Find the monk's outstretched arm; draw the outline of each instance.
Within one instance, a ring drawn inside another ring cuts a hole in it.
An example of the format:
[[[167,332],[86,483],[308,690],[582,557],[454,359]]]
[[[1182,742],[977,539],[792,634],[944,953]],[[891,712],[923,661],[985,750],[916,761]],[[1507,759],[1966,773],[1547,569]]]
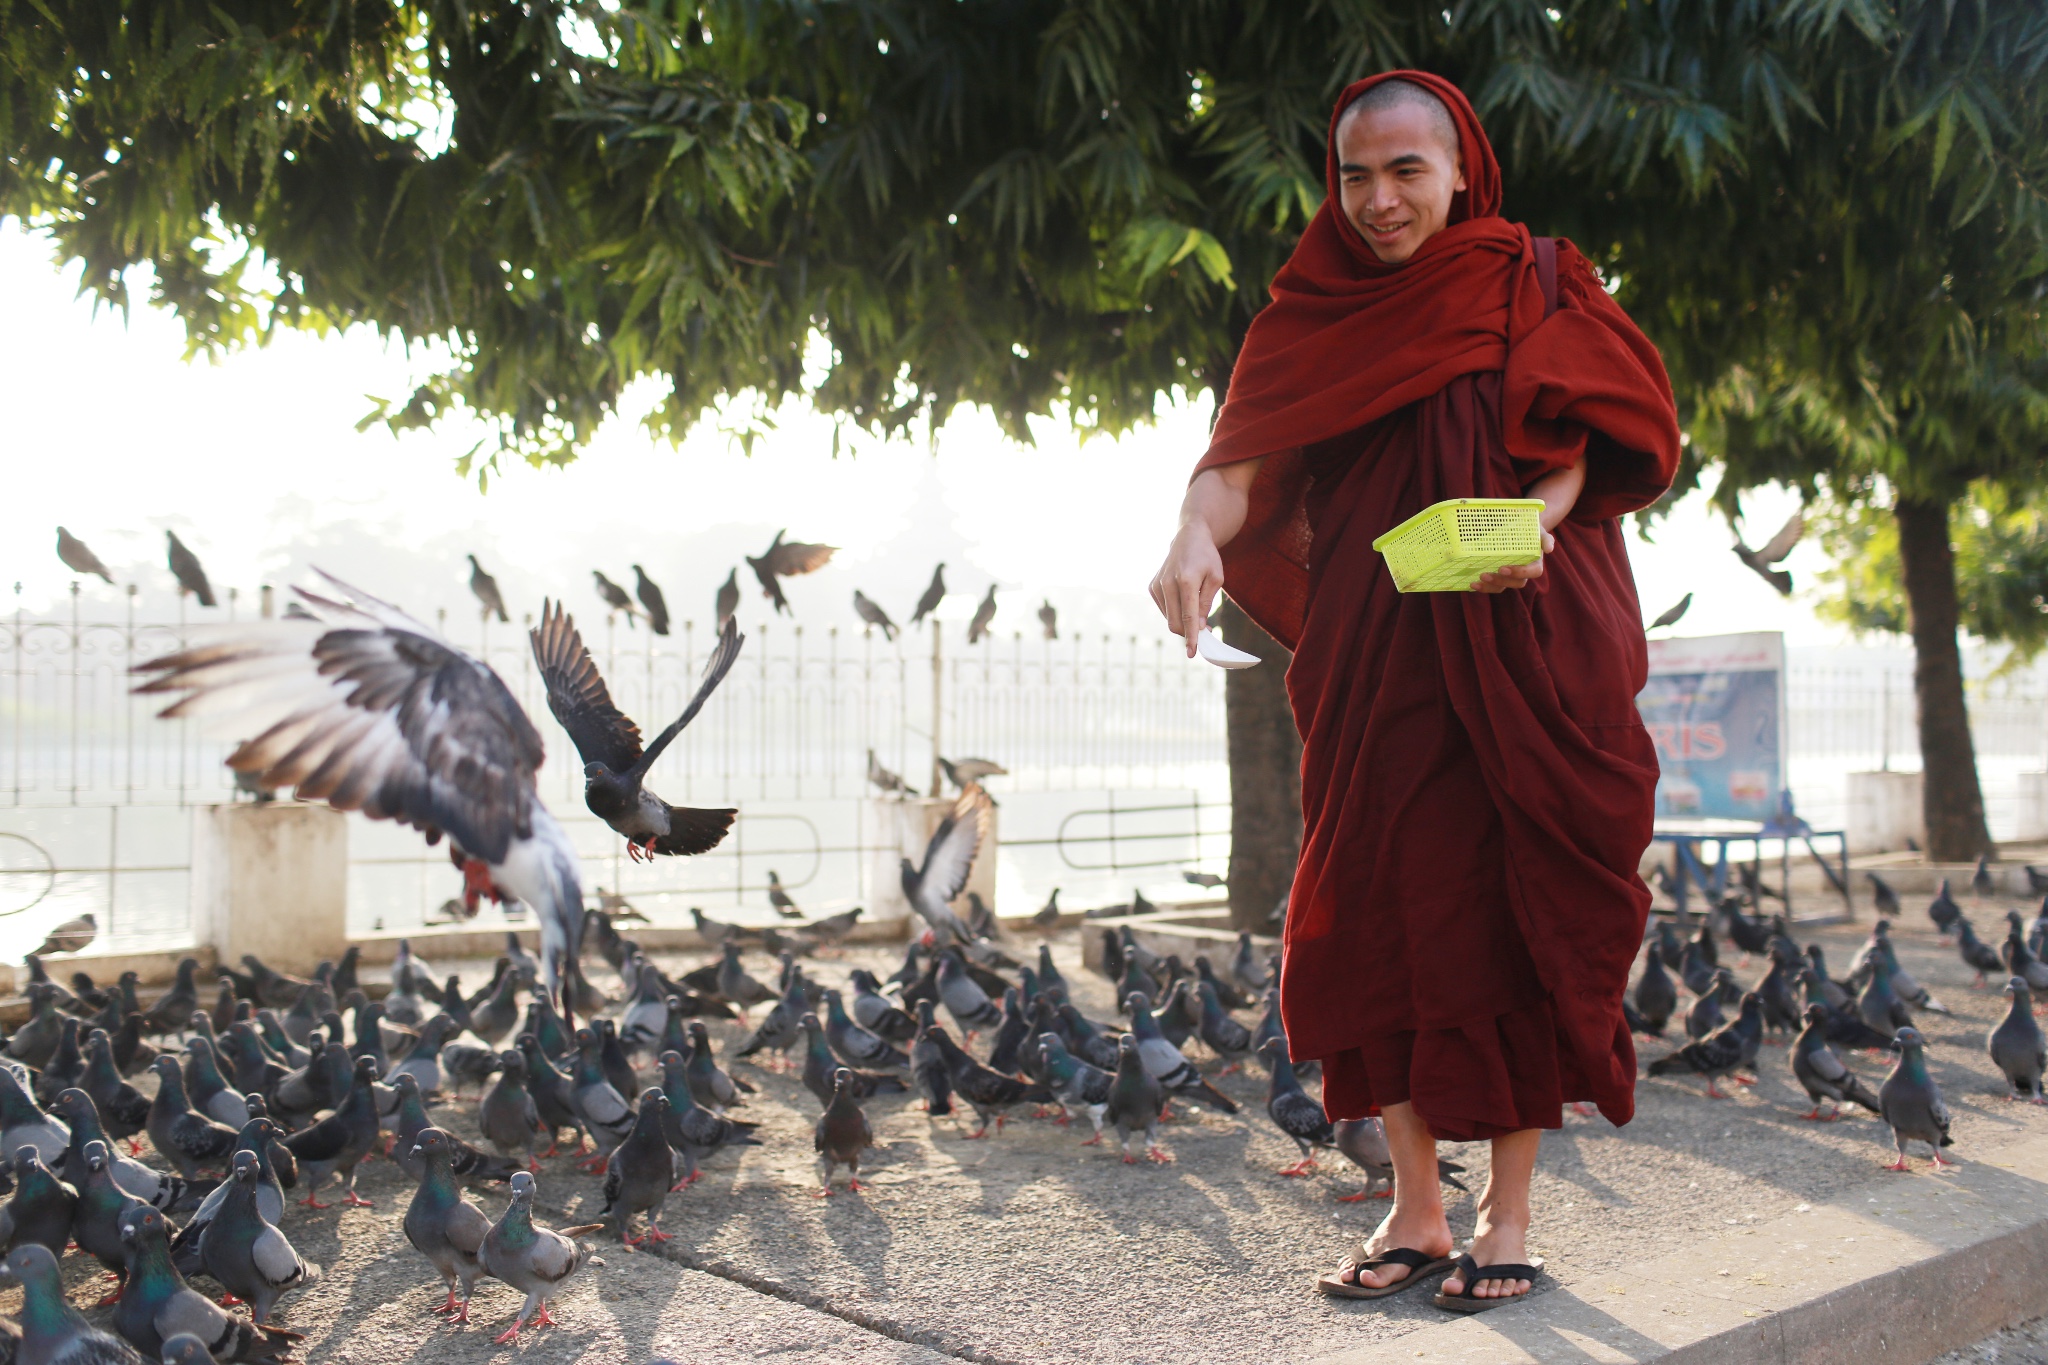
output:
[[[1555,548],[1555,540],[1551,532],[1571,514],[1586,483],[1586,463],[1583,456],[1578,463],[1568,468],[1554,470],[1538,479],[1525,492],[1523,496],[1542,500],[1546,505],[1540,516],[1543,533],[1542,547],[1545,556]],[[1481,576],[1473,585],[1473,591],[1495,593],[1509,588],[1520,589],[1529,580],[1539,577],[1543,571],[1543,559],[1539,559],[1527,565],[1512,565]]]
[[[1149,587],[1153,599],[1162,611],[1171,631],[1183,637],[1188,657],[1195,656],[1195,640],[1224,581],[1220,549],[1234,538],[1246,520],[1249,490],[1262,460],[1255,458],[1205,469],[1190,482],[1181,510],[1180,524],[1163,565]]]

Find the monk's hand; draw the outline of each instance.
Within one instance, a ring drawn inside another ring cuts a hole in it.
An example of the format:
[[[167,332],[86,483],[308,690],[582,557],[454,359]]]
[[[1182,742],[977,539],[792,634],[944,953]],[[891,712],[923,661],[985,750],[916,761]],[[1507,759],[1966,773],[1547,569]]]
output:
[[[1473,583],[1471,591],[1485,593],[1496,593],[1510,589],[1520,590],[1530,581],[1540,577],[1544,570],[1544,561],[1540,558],[1527,564],[1506,566],[1482,575]],[[1545,556],[1555,549],[1555,537],[1547,529],[1542,532],[1542,548]]]
[[[1219,549],[1206,521],[1196,517],[1184,522],[1173,541],[1163,565],[1150,584],[1150,593],[1172,632],[1182,637],[1188,658],[1195,658],[1197,633],[1204,627],[1212,602],[1223,585],[1223,568]]]

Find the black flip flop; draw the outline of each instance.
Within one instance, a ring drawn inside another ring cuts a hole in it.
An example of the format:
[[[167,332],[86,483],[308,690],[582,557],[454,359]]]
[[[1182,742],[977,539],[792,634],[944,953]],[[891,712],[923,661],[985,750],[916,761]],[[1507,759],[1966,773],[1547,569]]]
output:
[[[1316,1283],[1320,1292],[1333,1297],[1355,1299],[1376,1299],[1398,1294],[1419,1284],[1427,1277],[1450,1270],[1455,1263],[1450,1256],[1434,1257],[1409,1248],[1394,1248],[1363,1259],[1349,1258],[1336,1272],[1319,1277]],[[1402,1265],[1410,1268],[1410,1275],[1389,1285],[1379,1287],[1365,1286],[1357,1281],[1358,1272],[1377,1270],[1389,1265]]]
[[[1447,1311],[1462,1314],[1476,1314],[1529,1298],[1545,1265],[1540,1260],[1532,1264],[1505,1264],[1479,1267],[1471,1255],[1467,1253],[1459,1256],[1455,1263],[1455,1271],[1463,1281],[1464,1289],[1455,1295],[1439,1290],[1433,1298],[1434,1306]],[[1478,1281],[1489,1280],[1525,1280],[1531,1282],[1531,1289],[1518,1295],[1483,1298],[1474,1297],[1470,1291]]]

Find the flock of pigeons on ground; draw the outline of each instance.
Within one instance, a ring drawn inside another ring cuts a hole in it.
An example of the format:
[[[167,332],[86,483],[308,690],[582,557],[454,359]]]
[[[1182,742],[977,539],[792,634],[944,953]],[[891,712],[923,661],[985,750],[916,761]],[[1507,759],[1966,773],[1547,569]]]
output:
[[[829,562],[839,547],[819,543],[788,541],[780,530],[761,556],[743,556],[775,613],[794,615],[781,581],[815,572]],[[670,635],[671,615],[663,591],[639,563],[631,565],[635,586],[631,593],[599,569],[593,571],[595,589],[610,617],[625,616],[630,629],[642,620],[656,636]],[[218,598],[199,558],[170,530],[166,530],[167,562],[181,598],[191,597],[202,607],[217,607]],[[75,573],[116,582],[110,570],[83,540],[58,526],[56,548],[60,561]],[[471,553],[469,586],[484,619],[509,624],[511,617],[497,581]],[[894,643],[901,629],[882,607],[858,588],[853,591],[853,607],[860,620]],[[721,633],[737,613],[741,597],[736,565],[714,595],[714,618]],[[942,561],[915,606],[907,626],[915,629],[936,610],[947,594]],[[967,644],[974,645],[988,637],[997,608],[995,583],[990,583],[968,625]],[[1047,599],[1036,612],[1045,640],[1058,639],[1057,611]],[[306,615],[300,603],[288,604],[286,615]]]
[[[1903,911],[1897,893],[1878,872],[1869,873],[1880,917],[1843,977],[1831,977],[1821,944],[1796,944],[1782,915],[1766,918],[1746,911],[1770,894],[1756,875],[1745,873],[1742,892],[1722,899],[1707,916],[1657,922],[1624,1009],[1633,1032],[1661,1039],[1676,1024],[1689,1041],[1648,1065],[1650,1076],[1703,1076],[1708,1097],[1723,1098],[1715,1083],[1723,1077],[1750,1084],[1766,1034],[1790,1035],[1790,1071],[1814,1104],[1804,1118],[1825,1122],[1841,1116],[1844,1105],[1857,1105],[1886,1121],[1898,1155],[1887,1170],[1906,1171],[1908,1142],[1927,1144],[1937,1170],[1949,1165],[1941,1150],[1952,1145],[1949,1113],[1926,1063],[1924,1036],[1913,1026],[1917,1012],[1952,1013],[1901,965],[1889,932]],[[2007,932],[1998,949],[1981,940],[1944,879],[1926,912],[1943,940],[1952,940],[1979,987],[2001,974],[2010,1008],[1986,1038],[1987,1053],[2007,1083],[2009,1099],[2048,1105],[2042,1086],[2048,1046],[2034,1014],[2033,993],[2048,990],[2048,899],[2030,923],[2018,909],[2006,912]],[[1748,960],[1760,956],[1768,966],[1747,991],[1721,959],[1724,943]],[[1844,1060],[1860,1052],[1894,1061],[1875,1092]],[[1973,889],[1988,901],[1995,890],[1985,862],[1980,862]],[[2038,891],[2048,896],[2048,877],[2030,869]]]

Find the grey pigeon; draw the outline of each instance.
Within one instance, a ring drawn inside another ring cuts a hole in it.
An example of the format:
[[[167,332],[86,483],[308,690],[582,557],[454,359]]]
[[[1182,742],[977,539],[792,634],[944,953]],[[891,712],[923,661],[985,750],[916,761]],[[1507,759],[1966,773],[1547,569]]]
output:
[[[344,1182],[343,1204],[350,1206],[366,1206],[373,1202],[359,1195],[354,1188],[357,1166],[373,1150],[381,1133],[373,1087],[375,1067],[370,1059],[357,1059],[349,1092],[334,1111],[318,1122],[287,1137],[283,1143],[307,1173],[307,1196],[299,1203],[314,1210],[331,1206],[319,1202],[316,1196],[331,1176],[340,1175]],[[340,1047],[330,1044],[330,1055]]]
[[[80,539],[72,534],[63,526],[58,526],[56,550],[61,562],[77,574],[101,576],[109,585],[115,583],[112,575],[96,554]]]
[[[1336,1120],[1333,1125],[1337,1150],[1368,1177],[1365,1188],[1355,1193],[1338,1197],[1338,1202],[1358,1202],[1374,1196],[1375,1187],[1385,1185],[1378,1197],[1392,1198],[1396,1179],[1391,1154],[1380,1119],[1376,1117]],[[1455,1177],[1466,1169],[1463,1165],[1438,1157],[1437,1167],[1439,1181],[1463,1192],[1468,1188]]]
[[[1886,1049],[1889,1045],[1889,1033],[1875,1030],[1863,1021],[1853,1000],[1838,1004],[1831,1002],[1820,977],[1809,967],[1798,974],[1808,1005],[1820,1005],[1826,1013],[1826,1035],[1829,1043],[1860,1049]]]
[[[484,570],[473,553],[467,556],[471,569],[469,584],[470,589],[481,605],[483,618],[487,620],[494,614],[501,623],[509,624],[509,617],[498,585],[494,577]]]
[[[19,1316],[20,1334],[12,1359],[20,1365],[144,1365],[143,1358],[127,1341],[93,1327],[66,1299],[56,1257],[38,1243],[15,1248],[0,1264],[0,1283],[20,1284],[24,1294]]]
[[[753,1093],[753,1087],[730,1075],[717,1064],[707,1030],[703,1024],[694,1021],[689,1028],[692,1048],[685,1060],[685,1072],[691,1092],[700,1104],[716,1112],[744,1103],[744,1094]]]
[[[640,564],[633,564],[632,568],[636,579],[635,592],[651,628],[656,635],[665,636],[669,634],[670,618],[661,589],[648,576]]]
[[[44,1163],[55,1163],[61,1160],[69,1144],[70,1134],[68,1126],[43,1111],[34,1101],[14,1066],[0,1066],[0,1151],[14,1152],[24,1145],[33,1146]]]
[[[556,1068],[531,1033],[522,1033],[515,1044],[526,1068],[526,1089],[535,1104],[539,1119],[551,1138],[550,1149],[542,1157],[553,1156],[560,1130],[565,1127],[575,1129],[580,1145],[584,1137],[582,1120],[574,1105],[574,1087],[571,1079]]]
[[[671,1051],[660,1056],[663,1093],[668,1097],[669,1107],[665,1121],[665,1132],[671,1146],[688,1155],[692,1170],[677,1186],[689,1184],[697,1177],[696,1162],[723,1146],[761,1145],[752,1135],[755,1125],[738,1121],[717,1113],[699,1103],[689,1083],[686,1062],[681,1054]]]
[[[641,1093],[632,1131],[607,1157],[602,1188],[604,1203],[599,1216],[613,1218],[620,1241],[629,1246],[672,1240],[672,1235],[660,1230],[657,1222],[671,1189],[686,1178],[682,1168],[683,1157],[670,1145],[664,1128],[670,1107],[664,1091],[650,1086]],[[632,1237],[629,1225],[635,1216],[645,1215],[648,1229],[641,1237]]]
[[[503,1042],[519,1021],[520,1011],[517,996],[523,984],[520,975],[508,970],[500,975],[492,987],[490,995],[480,1004],[473,1007],[471,1013],[471,1029],[478,1037],[495,1046]]]
[[[671,998],[659,973],[650,967],[637,971],[634,991],[621,1020],[619,1034],[622,1045],[630,1051],[656,1055],[669,1022]]]
[[[530,1170],[535,1166],[534,1158],[543,1146],[553,1146],[554,1138],[542,1121],[533,1097],[527,1090],[525,1064],[517,1052],[507,1052],[501,1056],[502,1065],[496,1079],[479,1104],[478,1121],[481,1134],[504,1158],[525,1157]]]
[[[1950,1115],[1926,1066],[1923,1036],[1915,1029],[1908,1026],[1899,1028],[1892,1042],[1899,1054],[1897,1064],[1879,1089],[1881,1112],[1894,1137],[1898,1160],[1884,1168],[1895,1171],[1908,1171],[1905,1150],[1908,1140],[1919,1140],[1930,1145],[1936,1170],[1952,1164],[1941,1157],[1941,1148],[1954,1145],[1949,1133]]]
[[[167,564],[178,586],[180,598],[190,595],[195,597],[201,606],[211,608],[217,605],[216,597],[199,559],[179,538],[174,531],[166,529]]]
[[[1037,614],[1042,628],[1043,638],[1049,641],[1058,639],[1057,619],[1057,610],[1049,600],[1042,600],[1042,604]]]
[[[640,614],[639,609],[624,589],[610,579],[600,570],[593,570],[596,590],[601,599],[605,601],[611,613],[624,613],[631,629]]]
[[[789,1051],[798,1045],[802,1037],[798,1021],[806,1011],[801,974],[790,975],[788,989],[773,1005],[750,1037],[730,1055],[743,1060],[765,1051],[776,1052],[781,1064],[786,1065]]]
[[[1962,961],[1976,973],[1973,985],[1986,985],[1988,973],[2003,971],[2004,965],[2000,952],[1977,937],[1966,916],[1957,922],[1957,948]]]
[[[602,1229],[602,1224],[580,1225],[556,1231],[536,1226],[531,1216],[536,1183],[532,1174],[522,1171],[512,1176],[510,1204],[498,1220],[493,1223],[483,1239],[480,1258],[485,1272],[527,1296],[512,1326],[493,1341],[501,1345],[513,1340],[530,1318],[538,1325],[554,1325],[546,1305],[560,1286],[588,1262],[593,1249],[573,1239]]]
[[[900,1078],[883,1073],[865,1072],[844,1068],[833,1055],[825,1038],[823,1028],[815,1014],[808,1012],[799,1017],[799,1026],[805,1038],[805,1058],[801,1072],[804,1085],[824,1104],[830,1104],[836,1070],[845,1069],[850,1072],[855,1099],[863,1100],[879,1093],[901,1093],[909,1089]]]
[[[909,1057],[886,1040],[859,1024],[847,1013],[840,991],[827,989],[824,993],[826,1007],[825,1036],[834,1054],[849,1067],[907,1067]]]
[[[1707,1080],[1706,1095],[1710,1098],[1727,1098],[1714,1084],[1718,1077],[1732,1074],[1745,1061],[1745,1054],[1753,1058],[1762,1034],[1761,1007],[1756,995],[1752,992],[1744,994],[1741,1014],[1704,1038],[1690,1042],[1676,1051],[1651,1063],[1648,1070],[1652,1077],[1682,1073],[1703,1075]]]
[[[1197,1035],[1211,1051],[1229,1063],[1220,1074],[1227,1074],[1238,1069],[1253,1049],[1254,1041],[1251,1031],[1227,1014],[1218,998],[1214,983],[1208,980],[1200,980],[1195,990],[1201,1006]]]
[[[1858,1104],[1874,1113],[1881,1113],[1879,1099],[1842,1061],[1829,1045],[1826,1035],[1826,1008],[1813,1003],[1804,1010],[1804,1026],[1789,1051],[1793,1073],[1813,1102],[1813,1108],[1802,1118],[1819,1121],[1830,1121],[1839,1117],[1841,1105],[1846,1102]],[[1831,1101],[1832,1111],[1824,1116],[1820,1110],[1820,1101]]]
[[[90,1098],[80,1089],[70,1088],[59,1093],[50,1112],[70,1129],[69,1145],[58,1163],[52,1167],[76,1187],[83,1180],[85,1144],[97,1140],[107,1147],[113,1177],[131,1193],[165,1213],[177,1207],[192,1190],[183,1178],[158,1170],[120,1152],[102,1126]]]
[[[260,1099],[251,1102],[251,1116],[238,1135],[235,1154],[249,1152],[257,1157],[255,1202],[258,1212],[271,1224],[281,1226],[286,1213],[281,1170],[296,1184],[296,1161],[281,1144],[282,1130],[262,1112]],[[187,1277],[201,1273],[204,1267],[200,1257],[200,1237],[219,1212],[234,1184],[225,1180],[209,1192],[189,1221],[173,1238],[171,1248],[174,1263]]]
[[[1113,1078],[1111,1074],[1071,1055],[1056,1032],[1046,1032],[1039,1036],[1044,1082],[1070,1118],[1077,1111],[1089,1118],[1094,1135],[1082,1145],[1100,1145]]]
[[[974,935],[949,904],[963,893],[979,850],[988,835],[994,803],[981,788],[970,785],[961,793],[928,842],[921,866],[904,857],[899,862],[899,877],[906,900],[929,927],[933,945],[942,948],[951,943],[973,943]]]
[[[1058,903],[1058,898],[1061,888],[1055,886],[1050,893],[1046,902],[1032,917],[1033,926],[1042,932],[1049,933],[1056,931],[1059,925],[1061,912]]]
[[[1676,986],[1669,975],[1657,944],[1652,943],[1645,948],[1643,970],[1634,989],[1634,1005],[1652,1034],[1661,1035],[1677,1005]]]
[[[2020,930],[2015,927],[2010,930],[2002,948],[2003,961],[2010,974],[2025,979],[2031,989],[2048,991],[2048,963],[2035,956],[2028,947]]]
[[[1928,915],[1939,933],[1945,937],[1951,933],[1963,914],[1951,893],[1949,879],[1942,878],[1936,895],[1928,908]]]
[[[412,1154],[420,1134],[433,1125],[428,1118],[418,1084],[409,1073],[398,1076],[399,1118],[391,1156],[405,1176],[416,1179],[420,1173],[418,1161]],[[451,1169],[459,1179],[505,1181],[518,1164],[505,1158],[491,1156],[448,1133]]]
[[[1231,975],[1242,985],[1248,989],[1262,994],[1271,982],[1271,976],[1256,954],[1250,932],[1240,932],[1231,963]]]
[[[1989,899],[1996,894],[1996,881],[1990,870],[1990,853],[1981,853],[1974,869],[1972,881],[1972,894],[1981,899]]]
[[[962,1034],[970,1037],[977,1031],[995,1026],[1001,1022],[1001,1011],[982,988],[966,971],[964,959],[957,949],[950,947],[940,953],[937,960],[937,979],[940,999]]]
[[[104,1142],[94,1141],[87,1144],[80,1164],[82,1171],[77,1188],[77,1201],[72,1210],[71,1236],[80,1250],[98,1259],[103,1267],[119,1276],[125,1275],[125,1248],[119,1233],[119,1220],[130,1208],[146,1206],[145,1202],[116,1182],[112,1173],[108,1148]],[[62,1243],[54,1251],[61,1253]]]
[[[1793,961],[1799,964],[1797,968],[1790,967],[1783,957],[1774,957],[1770,968],[1754,988],[1761,1002],[1766,1028],[1776,1031],[1796,1031],[1800,1028],[1803,1011],[1796,988],[1797,972],[1804,969],[1804,959],[1794,954]]]
[[[230,1128],[238,1126],[246,1117],[246,1096],[229,1084],[221,1073],[213,1046],[205,1037],[194,1037],[187,1044],[188,1061],[185,1076],[189,1104],[195,1110]]]
[[[458,1030],[458,1025],[445,1013],[433,1017],[421,1025],[417,1041],[404,1055],[386,1070],[384,1080],[393,1085],[399,1075],[410,1075],[415,1079],[422,1095],[435,1095],[442,1089],[444,1077],[440,1054],[448,1041]]]
[[[74,1187],[58,1178],[41,1160],[32,1145],[24,1143],[13,1152],[14,1187],[9,1200],[0,1207],[0,1248],[11,1248],[32,1243],[44,1246],[55,1255],[61,1255],[68,1244],[78,1195]]]
[[[1227,1114],[1238,1113],[1239,1106],[1210,1083],[1160,1031],[1142,994],[1133,993],[1126,1001],[1132,1020],[1131,1030],[1146,1068],[1169,1093],[1200,1101]]]
[[[1019,1103],[1049,1104],[1055,1099],[1048,1087],[994,1071],[978,1062],[955,1043],[943,1028],[935,1025],[927,1031],[927,1036],[937,1048],[946,1065],[952,1091],[968,1102],[980,1119],[980,1126],[965,1137],[973,1139],[983,1138],[993,1117],[999,1132],[1009,1107]]]
[[[2004,989],[2011,1002],[2005,1017],[1987,1036],[1987,1052],[2008,1085],[2008,1099],[2048,1104],[2043,1088],[2043,1070],[2048,1067],[2048,1045],[2032,1011],[2030,988],[2021,977],[2011,977]]]
[[[833,1095],[814,1126],[814,1149],[817,1153],[820,1181],[819,1198],[832,1195],[831,1178],[837,1167],[843,1165],[849,1169],[848,1190],[856,1194],[863,1189],[857,1178],[861,1153],[875,1142],[867,1119],[853,1095],[853,1078],[850,1069],[841,1068],[835,1073]]]
[[[186,1332],[198,1337],[219,1362],[266,1362],[281,1359],[302,1337],[298,1333],[250,1323],[233,1316],[187,1285],[170,1258],[165,1218],[153,1208],[132,1208],[121,1217],[120,1230],[128,1259],[128,1274],[121,1299],[114,1307],[112,1324],[131,1345],[152,1356],[159,1355],[165,1340]]]
[[[1832,979],[1828,971],[1823,946],[1817,943],[1810,943],[1803,949],[1809,965],[1817,980],[1823,1000],[1832,1010],[1853,1009],[1855,996],[1844,985]]]
[[[893,642],[897,635],[897,628],[884,609],[867,597],[858,589],[854,589],[853,605],[857,615],[865,624],[877,628],[884,634],[885,640]]]
[[[1282,1176],[1305,1176],[1316,1168],[1315,1150],[1333,1146],[1336,1139],[1332,1124],[1320,1102],[1308,1096],[1301,1086],[1280,1039],[1269,1039],[1261,1048],[1271,1067],[1267,1112],[1276,1126],[1297,1145],[1300,1155],[1297,1162],[1279,1169]]]
[[[1143,1134],[1148,1158],[1156,1162],[1169,1163],[1173,1159],[1158,1144],[1158,1124],[1167,1100],[1166,1088],[1151,1073],[1140,1055],[1138,1041],[1132,1034],[1125,1034],[1118,1039],[1119,1061],[1111,1083],[1105,1118],[1116,1129],[1123,1162],[1133,1165],[1139,1159],[1131,1152],[1131,1137],[1138,1132]]]
[[[1874,1030],[1889,1037],[1899,1028],[1911,1025],[1913,1017],[1909,1008],[1898,996],[1892,986],[1890,966],[1886,954],[1874,954],[1869,961],[1870,975],[1856,1002],[1857,1011],[1862,1020]]]
[[[784,542],[785,531],[779,531],[761,557],[744,556],[763,590],[763,595],[773,603],[776,612],[793,615],[779,582],[779,578],[807,574],[823,567],[836,551],[836,547],[819,543]]]
[[[854,969],[849,976],[849,984],[853,993],[850,1005],[851,1015],[863,1028],[892,1043],[912,1042],[918,1034],[917,1020],[881,993],[879,984],[873,974],[863,969]]]
[[[997,609],[995,584],[991,583],[970,621],[965,642],[969,645],[977,644],[987,634]]]
[[[190,1027],[193,1016],[201,1006],[196,984],[197,959],[188,956],[178,961],[174,983],[142,1014],[143,1031],[155,1036],[186,1032]]]
[[[765,985],[747,973],[742,965],[739,946],[729,940],[721,944],[721,956],[716,975],[716,990],[721,997],[744,1012],[754,1005],[779,1000],[782,993]]]
[[[254,1150],[236,1151],[227,1196],[199,1239],[199,1256],[208,1274],[231,1294],[250,1304],[255,1323],[266,1323],[279,1297],[307,1280],[311,1272],[283,1234],[258,1208],[259,1162]]]
[[[634,1115],[630,1104],[603,1074],[596,1035],[589,1028],[579,1028],[576,1033],[577,1051],[571,1078],[571,1095],[576,1114],[595,1145],[595,1152],[582,1164],[593,1170],[598,1169],[634,1127]]]
[[[917,603],[909,623],[914,629],[939,606],[947,591],[943,577],[944,563],[940,562],[936,567],[931,581]]]
[[[447,1285],[448,1300],[433,1310],[458,1322],[468,1322],[468,1307],[476,1279],[484,1272],[479,1256],[491,1223],[486,1214],[465,1198],[447,1160],[450,1135],[437,1128],[428,1128],[415,1141],[412,1153],[419,1163],[419,1183],[402,1223],[409,1242],[428,1259]]]
[[[720,629],[735,615],[740,598],[740,592],[736,580],[736,566],[716,592],[714,606],[714,621]]]
[[[56,1051],[61,1039],[63,1021],[57,1009],[58,987],[48,982],[30,984],[26,993],[31,1002],[31,1017],[7,1040],[6,1051],[8,1056],[38,1071],[45,1066]]]
[[[950,1115],[953,1111],[951,1074],[946,1053],[932,1036],[936,1027],[934,1002],[928,999],[918,1003],[919,1032],[910,1052],[912,1076],[919,1092],[924,1098],[927,1115],[935,1117]]]

